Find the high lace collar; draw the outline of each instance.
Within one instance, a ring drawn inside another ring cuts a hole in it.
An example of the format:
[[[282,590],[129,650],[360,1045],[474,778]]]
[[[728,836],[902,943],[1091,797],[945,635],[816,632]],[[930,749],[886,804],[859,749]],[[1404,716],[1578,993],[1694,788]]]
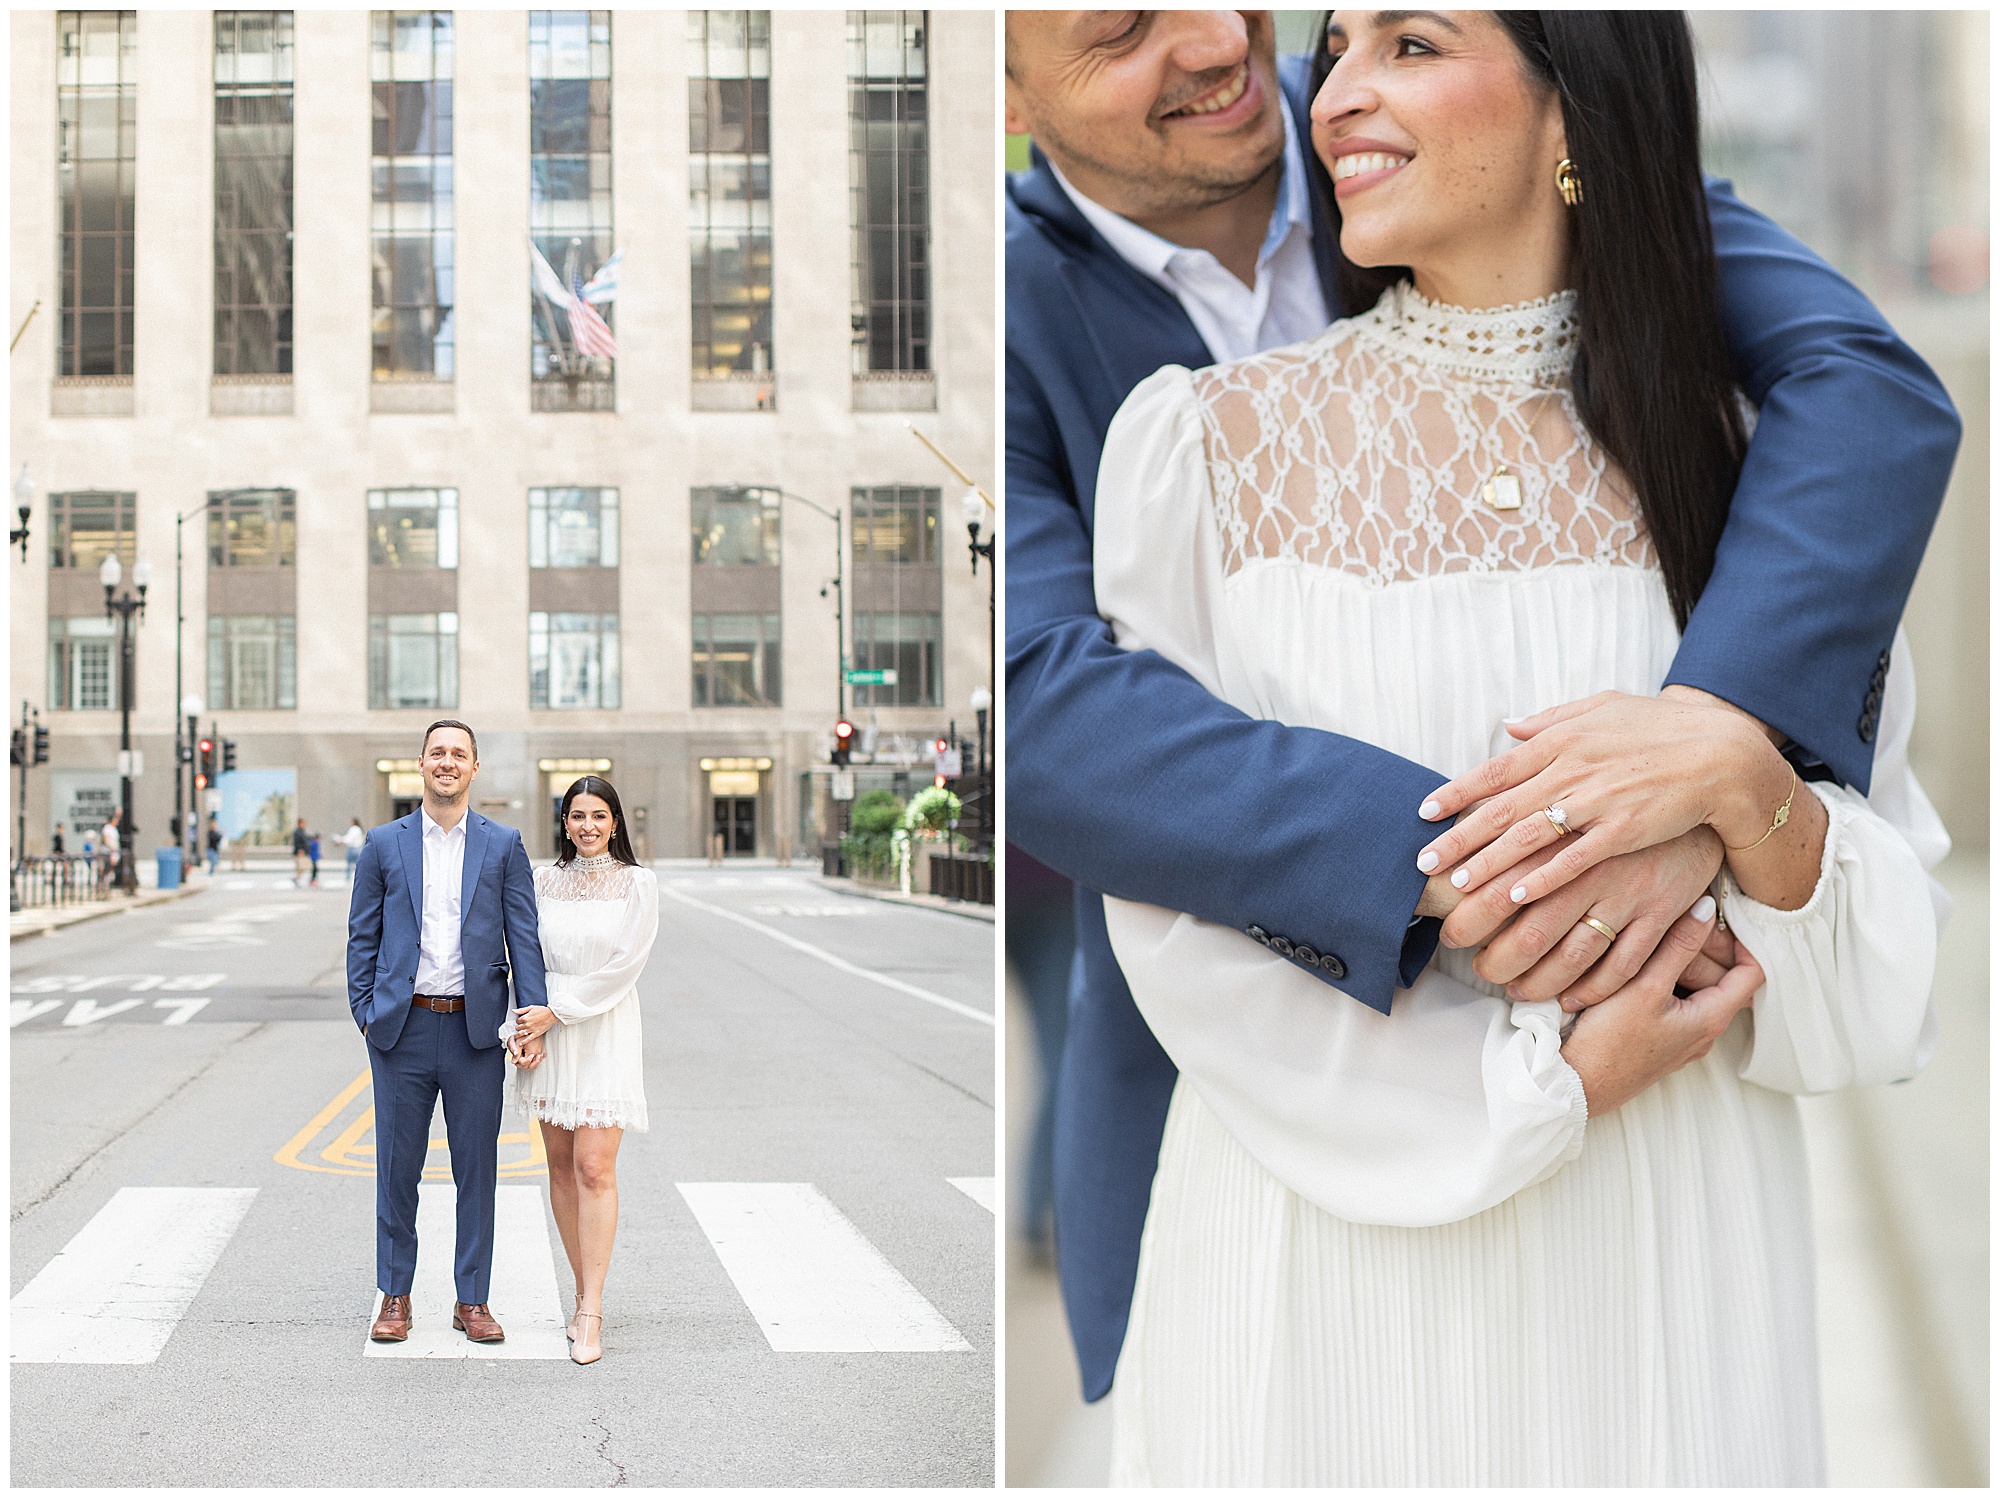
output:
[[[593,856],[584,856],[580,854],[572,859],[569,866],[582,871],[595,872],[614,867],[619,862],[610,852]]]
[[[1566,289],[1546,298],[1489,309],[1468,309],[1429,301],[1406,280],[1386,290],[1374,308],[1354,321],[1393,355],[1464,374],[1538,384],[1559,382],[1572,368],[1578,334],[1575,291]]]

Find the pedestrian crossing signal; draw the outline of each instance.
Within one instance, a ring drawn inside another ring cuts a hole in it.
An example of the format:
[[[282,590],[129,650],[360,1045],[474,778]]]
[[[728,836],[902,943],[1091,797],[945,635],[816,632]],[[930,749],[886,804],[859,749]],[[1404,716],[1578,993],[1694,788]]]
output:
[[[225,772],[234,772],[237,768],[237,745],[235,741],[223,740],[221,744],[221,769]]]
[[[836,723],[834,731],[834,746],[832,754],[832,763],[839,766],[848,765],[851,761],[851,754],[855,732],[853,724],[842,718]]]

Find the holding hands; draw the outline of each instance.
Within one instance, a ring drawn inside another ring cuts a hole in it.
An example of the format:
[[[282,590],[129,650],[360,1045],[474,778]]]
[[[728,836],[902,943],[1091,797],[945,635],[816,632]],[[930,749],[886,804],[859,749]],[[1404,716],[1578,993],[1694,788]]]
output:
[[[545,1006],[531,1006],[516,1010],[513,1015],[514,1027],[506,1042],[509,1053],[517,1066],[525,1070],[532,1070],[542,1062],[546,1053],[545,1033],[556,1022],[552,1010]]]

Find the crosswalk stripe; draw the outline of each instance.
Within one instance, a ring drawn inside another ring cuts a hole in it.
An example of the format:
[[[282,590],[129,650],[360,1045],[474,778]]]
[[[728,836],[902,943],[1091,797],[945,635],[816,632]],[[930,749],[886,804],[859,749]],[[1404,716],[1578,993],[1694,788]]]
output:
[[[964,1338],[815,1186],[802,1183],[678,1183],[678,1187],[734,1285],[774,1352],[951,1352],[972,1350]]]
[[[16,1027],[23,1023],[60,1006],[62,999],[31,1000],[27,999],[11,999],[10,1004],[10,1028]]]
[[[884,973],[861,966],[733,910],[696,899],[668,885],[662,887],[669,897],[689,906],[740,924],[784,945],[812,956],[833,967],[990,1026],[996,1023],[993,1015],[934,993]]]
[[[568,1349],[542,1190],[535,1186],[503,1186],[496,1189],[495,1243],[489,1302],[507,1337],[498,1344],[473,1344],[449,1325],[455,1296],[454,1277],[456,1188],[446,1185],[420,1185],[418,1220],[419,1253],[412,1291],[413,1325],[407,1342],[379,1344],[363,1339],[364,1356],[402,1358],[567,1359]],[[379,1294],[369,1303],[367,1324],[371,1324],[380,1299]]]
[[[257,1188],[122,1188],[11,1301],[11,1362],[147,1364],[157,1359],[249,1209]]]
[[[962,1177],[946,1178],[949,1183],[991,1213],[996,1212],[996,1178],[991,1176],[981,1177]]]

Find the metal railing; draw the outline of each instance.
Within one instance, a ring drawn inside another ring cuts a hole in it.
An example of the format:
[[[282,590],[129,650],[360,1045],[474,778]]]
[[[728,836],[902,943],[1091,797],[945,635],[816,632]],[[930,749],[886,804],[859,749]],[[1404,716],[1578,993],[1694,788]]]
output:
[[[56,907],[109,899],[115,891],[115,857],[108,853],[29,858],[15,862],[10,872],[11,906],[22,909]]]

